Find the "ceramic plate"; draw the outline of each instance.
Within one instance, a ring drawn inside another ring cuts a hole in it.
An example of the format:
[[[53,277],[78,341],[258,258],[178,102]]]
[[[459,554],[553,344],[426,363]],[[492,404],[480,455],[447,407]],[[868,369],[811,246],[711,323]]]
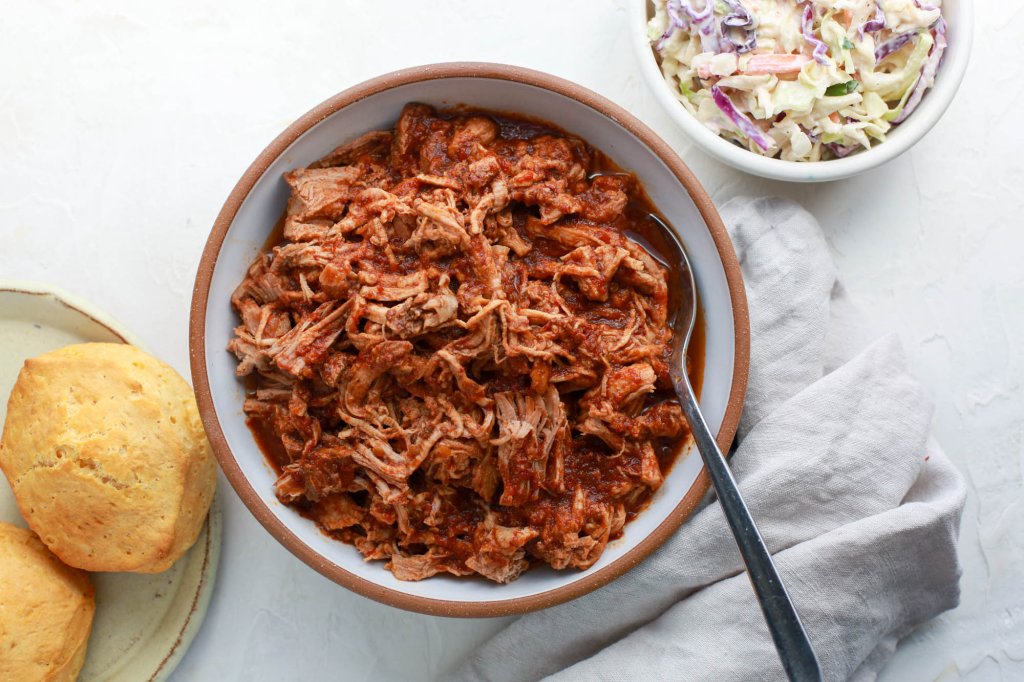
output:
[[[183,656],[203,620],[214,585],[221,540],[220,495],[216,496],[201,534],[192,549],[170,569],[160,574],[90,573],[96,592],[97,608],[86,659],[79,681],[132,682],[165,680]],[[40,287],[0,282],[0,424],[6,417],[7,398],[25,359],[68,345],[85,342],[122,342],[140,346],[137,339],[103,314],[65,294]],[[25,527],[7,482],[0,475],[0,520]]]

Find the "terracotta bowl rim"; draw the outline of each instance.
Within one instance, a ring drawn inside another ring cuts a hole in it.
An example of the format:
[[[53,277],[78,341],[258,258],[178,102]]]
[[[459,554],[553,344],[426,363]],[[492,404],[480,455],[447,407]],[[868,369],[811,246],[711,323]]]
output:
[[[727,453],[737,430],[746,391],[749,366],[749,321],[746,297],[739,263],[723,222],[709,195],[679,156],[648,127],[623,108],[584,87],[558,77],[525,68],[492,63],[458,62],[418,66],[381,75],[338,93],[318,105],[291,124],[259,154],[234,187],[216,219],[202,255],[194,285],[189,329],[191,371],[199,410],[215,455],[227,478],[251,513],[282,545],[319,573],[352,591],[385,604],[425,614],[460,617],[495,617],[529,612],[566,602],[599,588],[628,571],[661,545],[696,508],[711,484],[704,468],[690,489],[661,524],[619,559],[569,584],[529,596],[479,602],[434,599],[405,593],[364,579],[327,560],[286,528],[271,508],[264,503],[242,471],[228,445],[215,410],[206,363],[206,316],[212,278],[224,239],[241,205],[272,163],[299,137],[334,113],[358,101],[387,90],[412,83],[451,78],[482,78],[524,84],[551,91],[586,105],[629,131],[660,158],[688,192],[712,235],[724,269],[731,300],[735,334],[734,373],[727,406],[717,438],[722,450]]]

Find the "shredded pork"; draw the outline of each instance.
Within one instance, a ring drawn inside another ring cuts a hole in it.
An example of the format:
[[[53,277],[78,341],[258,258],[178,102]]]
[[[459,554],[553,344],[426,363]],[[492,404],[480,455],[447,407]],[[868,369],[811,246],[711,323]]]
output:
[[[252,378],[244,412],[279,469],[277,496],[316,520],[324,531],[357,547],[367,559],[382,559],[399,580],[420,580],[443,572],[509,582],[533,564],[587,569],[657,489],[687,429],[678,405],[668,398],[668,306],[665,271],[649,253],[625,235],[639,219],[627,209],[642,196],[632,176],[601,173],[601,157],[580,140],[531,122],[482,114],[440,114],[426,105],[407,105],[393,131],[376,131],[343,145],[313,165],[284,174],[291,191],[280,242],[254,262],[231,300],[242,321],[228,347],[238,358],[237,374]]]

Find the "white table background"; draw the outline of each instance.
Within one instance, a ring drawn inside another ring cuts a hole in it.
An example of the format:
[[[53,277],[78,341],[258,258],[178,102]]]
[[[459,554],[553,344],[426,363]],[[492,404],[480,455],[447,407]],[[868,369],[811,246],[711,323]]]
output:
[[[738,194],[784,194],[804,203],[822,223],[848,287],[878,331],[897,330],[936,404],[935,432],[968,480],[971,492],[962,526],[963,604],[910,636],[883,675],[886,680],[1024,679],[1024,343],[1024,132],[1024,85],[1019,68],[1024,41],[1022,0],[980,1],[973,60],[958,98],[936,128],[910,153],[867,176],[822,186],[789,186],[748,177],[705,157],[672,127],[637,74],[627,32],[625,0],[428,1],[184,2],[0,0],[0,277],[52,283],[88,299],[126,324],[158,355],[188,375],[187,326],[192,281],[200,253],[215,215],[243,169],[282,128],[321,100],[364,79],[401,67],[447,60],[487,60],[533,67],[576,81],[627,107],[673,144],[719,203]],[[289,554],[262,530],[222,479],[225,513],[224,547],[217,588],[205,623],[175,680],[427,680],[502,624],[501,620],[457,621],[406,613],[365,600],[324,579]]]

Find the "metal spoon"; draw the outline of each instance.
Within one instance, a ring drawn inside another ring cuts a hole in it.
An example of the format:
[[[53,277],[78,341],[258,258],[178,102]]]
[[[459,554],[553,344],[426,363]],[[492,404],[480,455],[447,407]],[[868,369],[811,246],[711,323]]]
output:
[[[695,324],[697,305],[695,280],[686,252],[672,230],[652,213],[649,218],[656,223],[663,234],[665,247],[675,251],[664,255],[671,257],[669,272],[669,289],[678,293],[677,305],[679,312],[675,320],[670,376],[683,411],[690,425],[696,445],[702,456],[719,500],[737,543],[765,619],[784,668],[791,681],[816,681],[822,679],[819,663],[796,610],[775,567],[770,554],[740,493],[727,463],[702,415],[686,370],[685,356]]]

